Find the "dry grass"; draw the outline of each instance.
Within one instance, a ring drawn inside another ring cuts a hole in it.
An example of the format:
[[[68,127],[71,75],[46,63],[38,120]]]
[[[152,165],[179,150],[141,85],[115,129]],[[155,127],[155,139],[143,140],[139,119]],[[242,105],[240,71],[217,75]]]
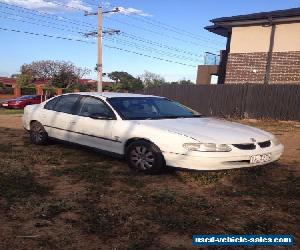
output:
[[[300,239],[299,221],[300,215],[300,130],[295,123],[261,121],[241,121],[276,133],[285,144],[286,150],[284,157],[277,163],[258,168],[208,172],[191,172],[171,171],[159,176],[146,176],[130,171],[124,162],[95,153],[79,147],[72,147],[61,144],[53,144],[39,147],[30,144],[27,136],[21,128],[10,128],[10,122],[15,125],[15,116],[7,116],[1,121],[0,128],[0,249],[7,249],[170,249],[191,249],[191,234],[220,233],[242,234],[279,233],[289,233]],[[33,238],[23,238],[18,236],[36,236]]]
[[[24,113],[23,109],[6,109],[0,108],[0,115],[17,115],[22,114]]]

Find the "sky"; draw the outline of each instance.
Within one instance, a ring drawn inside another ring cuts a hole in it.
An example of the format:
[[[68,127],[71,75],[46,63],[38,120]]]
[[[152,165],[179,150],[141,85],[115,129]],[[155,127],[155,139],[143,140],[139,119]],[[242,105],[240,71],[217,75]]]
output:
[[[125,71],[135,76],[142,75],[146,70],[161,75],[168,81],[177,81],[183,79],[195,81],[197,72],[196,66],[203,63],[204,52],[220,53],[218,51],[225,48],[226,39],[206,31],[204,27],[211,24],[209,20],[220,17],[299,7],[300,0],[218,0],[214,1],[206,0],[113,0],[100,2],[104,9],[109,10],[119,7],[119,13],[105,15],[103,22],[105,29],[113,29],[122,31],[119,35],[105,35],[103,39],[103,72],[108,73],[114,71]],[[38,60],[61,60],[70,61],[79,66],[91,69],[91,74],[86,77],[96,79],[95,67],[97,58],[95,38],[91,37],[87,38],[82,34],[95,31],[97,22],[96,16],[84,16],[84,11],[90,12],[95,11],[100,1],[94,0],[0,0],[0,76],[8,76],[18,72],[22,64]],[[36,33],[82,41],[72,41],[1,30],[1,28]],[[120,48],[115,49],[106,46]]]

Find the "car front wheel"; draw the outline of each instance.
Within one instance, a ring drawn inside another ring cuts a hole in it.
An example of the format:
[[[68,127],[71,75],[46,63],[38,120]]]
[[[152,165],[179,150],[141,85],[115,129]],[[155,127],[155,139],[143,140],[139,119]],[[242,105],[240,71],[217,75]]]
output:
[[[30,125],[30,132],[29,130],[30,136],[30,141],[35,144],[38,145],[43,145],[47,143],[48,139],[48,135],[41,123],[37,122],[32,122]]]
[[[129,166],[137,171],[146,173],[147,174],[157,174],[161,172],[165,167],[165,163],[164,158],[160,150],[157,146],[150,142],[142,140],[137,140],[130,144],[127,149],[126,156]]]

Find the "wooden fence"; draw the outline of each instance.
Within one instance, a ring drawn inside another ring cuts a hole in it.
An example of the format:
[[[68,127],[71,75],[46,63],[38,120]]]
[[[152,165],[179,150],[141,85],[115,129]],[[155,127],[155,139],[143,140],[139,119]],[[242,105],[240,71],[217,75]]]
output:
[[[159,87],[148,89],[143,91],[144,94],[151,94],[166,97],[177,101],[185,105],[194,109],[203,114],[208,115],[226,117],[257,118],[266,118],[284,120],[300,120],[300,85],[286,85],[282,84],[274,85],[239,84],[235,85],[166,85]]]

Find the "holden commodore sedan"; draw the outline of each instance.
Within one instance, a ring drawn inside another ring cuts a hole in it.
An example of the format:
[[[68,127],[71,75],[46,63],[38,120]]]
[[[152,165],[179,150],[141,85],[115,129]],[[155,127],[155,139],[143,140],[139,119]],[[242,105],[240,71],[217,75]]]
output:
[[[256,128],[236,123],[204,116],[195,111],[169,99],[155,96],[121,93],[74,93],[55,97],[38,105],[27,106],[24,111],[23,122],[24,128],[29,131],[31,141],[36,144],[46,144],[47,140],[51,138],[82,145],[125,158],[133,169],[147,173],[158,173],[168,166],[187,169],[202,170],[217,170],[249,167],[266,164],[278,160],[282,154],[284,147],[276,137],[270,133]]]

